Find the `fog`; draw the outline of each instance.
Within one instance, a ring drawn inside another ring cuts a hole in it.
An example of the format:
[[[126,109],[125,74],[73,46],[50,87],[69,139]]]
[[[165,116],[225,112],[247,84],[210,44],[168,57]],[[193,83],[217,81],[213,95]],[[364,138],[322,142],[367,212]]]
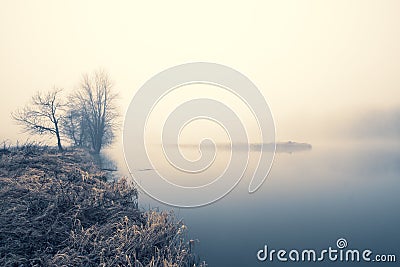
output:
[[[398,73],[400,61],[400,41],[398,12],[400,5],[398,1],[379,2],[375,1],[281,1],[277,2],[255,1],[240,3],[204,1],[200,3],[173,1],[163,3],[122,1],[117,3],[93,1],[44,1],[3,1],[0,13],[0,86],[1,90],[0,107],[0,139],[24,140],[25,136],[19,134],[20,128],[11,121],[10,113],[28,101],[31,95],[38,90],[50,90],[54,85],[63,88],[68,92],[76,87],[82,74],[102,68],[108,71],[115,83],[115,89],[119,91],[121,112],[125,112],[134,93],[145,81],[166,68],[179,64],[196,61],[217,62],[234,68],[246,75],[257,85],[268,102],[275,118],[278,140],[291,140],[306,142],[326,138],[342,123],[376,110],[385,113],[400,106],[400,79]]]
[[[2,1],[0,12],[0,139],[10,143],[38,140],[53,146],[57,142],[47,136],[26,136],[11,118],[10,113],[26,104],[35,91],[47,91],[56,86],[64,89],[65,96],[76,89],[83,74],[103,69],[109,73],[119,94],[118,105],[123,119],[133,95],[148,79],[169,67],[190,62],[213,62],[229,66],[244,74],[257,86],[268,103],[273,115],[276,129],[276,140],[310,143],[313,150],[277,154],[268,179],[255,194],[248,194],[249,175],[245,177],[229,195],[212,205],[196,209],[175,209],[178,217],[183,219],[189,228],[190,237],[201,240],[197,251],[212,266],[260,266],[266,264],[256,261],[256,253],[265,243],[275,248],[324,248],[333,245],[339,237],[348,238],[351,247],[370,248],[376,252],[393,253],[398,251],[400,152],[400,1],[333,0],[329,1],[219,1],[80,1],[7,1]],[[253,139],[254,122],[243,105],[229,95],[194,87],[169,95],[157,110],[159,115],[152,115],[154,133],[160,130],[160,123],[176,104],[201,92],[230,104],[247,126]],[[184,143],[195,143],[209,133],[223,144],[227,137],[217,126],[200,124],[181,133]],[[129,176],[123,153],[121,128],[113,145],[103,152],[114,159],[121,175]],[[139,201],[141,207],[158,207],[168,210],[172,209],[140,192]],[[198,151],[191,150],[185,155],[196,160]],[[150,131],[149,142],[157,143],[157,135]],[[146,176],[156,175],[153,169],[146,170]],[[210,171],[217,172],[222,169],[217,166]]]

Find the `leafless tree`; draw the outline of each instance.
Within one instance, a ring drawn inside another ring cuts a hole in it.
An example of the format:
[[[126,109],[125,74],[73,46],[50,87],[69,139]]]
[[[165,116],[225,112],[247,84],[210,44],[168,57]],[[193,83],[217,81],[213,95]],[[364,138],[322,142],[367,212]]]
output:
[[[83,111],[79,105],[80,101],[73,95],[69,97],[69,98],[67,111],[63,123],[63,133],[72,141],[74,146],[78,147],[87,148],[91,147],[88,129],[87,121],[85,115]]]
[[[69,114],[74,116],[75,122],[83,123],[77,128],[79,136],[84,138],[87,136],[94,153],[98,154],[103,147],[111,143],[114,137],[114,132],[118,125],[118,121],[119,114],[115,105],[116,95],[112,90],[113,85],[107,73],[103,71],[98,71],[90,75],[83,75],[79,88],[72,98],[73,108]],[[79,110],[75,114],[71,113],[74,110]]]
[[[44,93],[38,92],[32,97],[31,102],[23,108],[17,110],[16,112],[12,113],[12,117],[21,125],[24,126],[26,131],[36,134],[50,134],[56,136],[58,148],[61,152],[63,149],[61,142],[61,138],[60,123],[63,118],[65,105],[60,96],[61,89],[55,87],[52,91]]]

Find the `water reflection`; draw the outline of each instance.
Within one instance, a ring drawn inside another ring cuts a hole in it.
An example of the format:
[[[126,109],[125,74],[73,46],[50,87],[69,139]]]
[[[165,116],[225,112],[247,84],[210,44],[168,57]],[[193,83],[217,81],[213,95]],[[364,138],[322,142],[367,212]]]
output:
[[[247,194],[249,178],[245,177],[231,193],[216,203],[201,208],[189,209],[174,209],[178,216],[184,219],[189,228],[191,237],[201,240],[196,249],[211,266],[231,266],[296,265],[309,266],[311,263],[262,263],[257,261],[256,252],[266,244],[277,249],[305,248],[323,249],[329,246],[334,246],[337,238],[346,237],[350,247],[361,249],[367,248],[382,253],[398,253],[400,216],[398,210],[400,183],[400,144],[396,142],[389,144],[369,144],[315,145],[312,150],[289,153],[278,153],[269,177],[260,190],[253,194]],[[140,204],[144,207],[152,206],[168,210],[173,209],[155,201],[141,193]],[[338,265],[337,263],[324,262],[324,266]],[[124,167],[119,155],[118,166]],[[393,266],[387,262],[384,266]]]

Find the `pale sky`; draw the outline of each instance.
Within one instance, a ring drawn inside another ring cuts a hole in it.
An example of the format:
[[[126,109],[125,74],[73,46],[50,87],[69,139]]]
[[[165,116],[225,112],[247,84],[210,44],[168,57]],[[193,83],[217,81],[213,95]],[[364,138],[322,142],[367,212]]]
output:
[[[246,75],[259,87],[269,104],[275,119],[278,140],[308,141],[324,133],[330,124],[366,111],[380,109],[394,109],[400,107],[400,1],[239,1],[120,1],[1,1],[0,14],[0,84],[1,91],[0,106],[0,139],[24,139],[15,134],[21,129],[10,119],[10,113],[18,107],[26,103],[36,90],[48,90],[55,86],[71,90],[76,87],[82,74],[102,68],[108,71],[115,83],[115,88],[120,94],[121,108],[124,112],[136,90],[147,80],[164,69],[180,64],[197,61],[215,62],[232,67]]]

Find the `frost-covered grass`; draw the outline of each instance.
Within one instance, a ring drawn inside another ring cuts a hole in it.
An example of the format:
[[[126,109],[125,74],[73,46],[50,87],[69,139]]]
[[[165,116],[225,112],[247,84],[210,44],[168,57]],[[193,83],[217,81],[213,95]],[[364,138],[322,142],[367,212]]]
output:
[[[95,165],[90,154],[82,150],[66,151],[62,153],[42,146],[29,145],[16,148],[5,148],[0,150],[0,266],[200,266],[198,257],[191,250],[192,244],[185,239],[185,226],[170,213],[153,211],[143,211],[138,209],[137,192],[124,178],[112,183],[106,182],[106,174]]]

